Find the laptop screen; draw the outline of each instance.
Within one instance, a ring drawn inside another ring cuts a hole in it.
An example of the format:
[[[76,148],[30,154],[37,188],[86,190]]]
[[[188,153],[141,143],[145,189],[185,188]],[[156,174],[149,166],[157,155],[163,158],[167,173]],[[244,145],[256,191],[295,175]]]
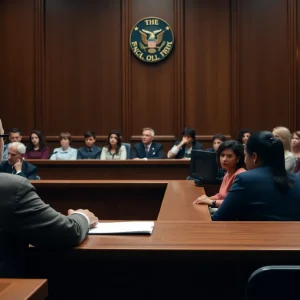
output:
[[[217,159],[216,154],[215,152],[211,152],[199,150],[192,150],[191,158],[190,171],[190,176],[196,179],[199,179],[208,182],[215,182],[216,180],[218,167],[217,166]]]

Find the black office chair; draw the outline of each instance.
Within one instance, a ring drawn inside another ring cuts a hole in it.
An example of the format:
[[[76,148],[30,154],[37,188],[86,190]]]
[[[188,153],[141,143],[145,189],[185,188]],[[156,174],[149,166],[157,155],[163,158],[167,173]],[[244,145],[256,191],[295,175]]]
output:
[[[262,267],[253,272],[249,278],[246,289],[246,300],[273,300],[282,299],[286,300],[295,299],[300,299],[300,291],[299,287],[300,283],[300,266],[286,265],[275,265],[273,266],[268,266]]]

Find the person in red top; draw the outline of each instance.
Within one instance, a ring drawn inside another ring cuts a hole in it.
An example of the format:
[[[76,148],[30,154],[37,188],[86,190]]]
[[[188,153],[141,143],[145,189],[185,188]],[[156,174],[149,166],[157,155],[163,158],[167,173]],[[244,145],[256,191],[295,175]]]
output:
[[[50,153],[49,149],[46,145],[45,139],[44,138],[42,134],[39,130],[33,130],[30,135],[30,138],[29,143],[26,149],[25,158],[26,159],[49,159],[49,155]]]
[[[216,195],[209,197],[205,195],[197,198],[193,203],[196,204],[204,204],[209,206],[213,208],[217,208],[221,205],[233,183],[235,179],[236,175],[246,171],[245,169],[244,156],[244,146],[240,143],[233,140],[229,140],[222,143],[219,147],[217,151],[217,156],[219,165],[227,172],[224,177],[219,191]]]

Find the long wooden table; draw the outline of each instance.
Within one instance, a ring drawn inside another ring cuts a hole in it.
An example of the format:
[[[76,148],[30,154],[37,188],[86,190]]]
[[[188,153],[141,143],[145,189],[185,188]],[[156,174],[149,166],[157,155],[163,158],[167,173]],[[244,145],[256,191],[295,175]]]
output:
[[[20,279],[2,278],[0,281],[0,300],[25,300],[23,299],[32,300],[45,300],[48,295],[48,284],[47,280],[43,279]]]
[[[202,299],[243,299],[247,280],[252,272],[259,267],[272,264],[300,264],[300,222],[207,222],[185,221],[156,221],[152,236],[90,236],[78,247],[68,251],[56,253],[32,249],[32,259],[31,268],[35,264],[47,272],[49,280],[54,288],[54,294],[58,292],[80,297],[91,298],[97,296],[106,299],[119,299],[126,296],[132,299],[192,299],[197,296]],[[68,274],[75,274],[69,277],[63,272],[62,274],[57,271],[61,265],[68,269]],[[71,286],[89,286],[84,291],[77,289],[73,291]],[[58,288],[62,283],[66,287],[62,290]]]
[[[162,181],[157,180],[153,181],[137,180],[133,181],[125,180],[120,181],[104,180],[41,180],[32,182],[41,198],[59,212],[66,214],[69,208],[87,208],[94,212],[100,220],[167,220],[178,221],[189,220],[210,221],[210,215],[206,206],[193,205],[192,202],[198,197],[204,194],[204,189],[200,187],[196,187],[193,181],[182,180],[180,181]]]
[[[203,193],[203,189],[194,186],[192,181],[182,181],[105,181],[77,182],[82,189],[86,184],[83,194],[94,185],[106,190],[104,198],[94,199],[94,201],[120,201],[119,194],[125,199],[125,204],[119,213],[119,220],[123,210],[127,213],[125,208],[133,198],[136,207],[135,216],[139,217],[149,210],[156,221],[152,236],[117,235],[113,236],[90,236],[78,247],[64,251],[54,252],[35,248],[30,249],[27,261],[30,271],[28,276],[49,278],[51,295],[56,299],[56,297],[80,299],[91,299],[96,297],[106,299],[119,299],[123,298],[138,299],[191,299],[196,297],[202,299],[243,299],[247,280],[252,272],[259,267],[272,264],[300,264],[300,222],[210,222],[207,206],[197,206],[192,204],[193,200]],[[67,188],[66,194],[79,192],[74,181],[34,181],[38,193],[49,193],[49,201],[57,195],[58,201],[65,201],[69,204],[72,199],[66,199],[62,191]],[[147,201],[147,209],[143,209],[143,196]],[[141,195],[136,195],[139,184],[141,189]],[[115,192],[116,198],[108,198]],[[85,289],[73,289],[74,285]],[[100,209],[105,210],[106,204]],[[116,208],[112,206],[112,211]]]

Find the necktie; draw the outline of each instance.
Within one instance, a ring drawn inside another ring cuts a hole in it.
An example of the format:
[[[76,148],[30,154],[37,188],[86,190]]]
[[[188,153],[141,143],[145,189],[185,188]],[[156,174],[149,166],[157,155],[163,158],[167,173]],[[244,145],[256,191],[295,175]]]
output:
[[[148,157],[149,150],[149,146],[148,145],[145,147],[146,157]]]

